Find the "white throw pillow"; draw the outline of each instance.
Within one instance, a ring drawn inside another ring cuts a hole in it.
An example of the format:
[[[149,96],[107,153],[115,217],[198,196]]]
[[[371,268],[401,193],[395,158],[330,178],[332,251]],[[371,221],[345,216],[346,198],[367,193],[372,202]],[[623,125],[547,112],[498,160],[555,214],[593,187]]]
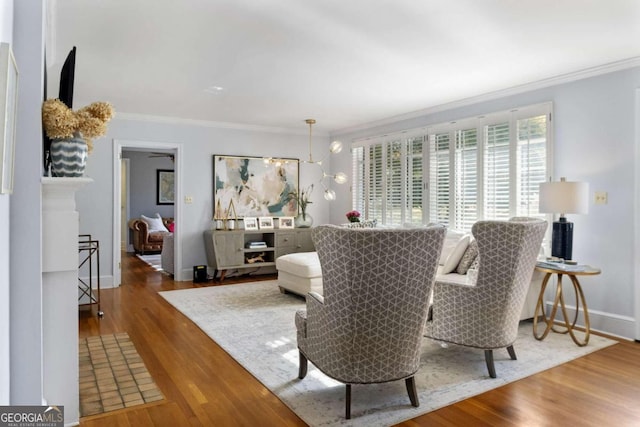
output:
[[[164,225],[161,217],[159,213],[156,213],[156,215],[154,218],[146,217],[145,215],[141,215],[142,220],[148,224],[148,232],[168,232],[168,229]]]
[[[446,233],[443,243],[443,247],[441,253],[439,261],[439,265],[444,265],[444,264],[451,253],[456,247],[459,241],[465,234],[464,232],[452,230],[448,229]]]
[[[469,245],[471,236],[469,235],[465,235],[459,239],[455,247],[451,252],[447,258],[442,268],[442,274],[448,274],[454,271],[458,265],[466,250]]]

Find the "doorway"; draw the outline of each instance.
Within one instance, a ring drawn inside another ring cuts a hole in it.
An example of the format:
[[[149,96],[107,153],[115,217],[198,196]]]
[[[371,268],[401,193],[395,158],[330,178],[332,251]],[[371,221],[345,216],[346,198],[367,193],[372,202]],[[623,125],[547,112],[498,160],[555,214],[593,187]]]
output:
[[[127,209],[133,214],[131,207],[132,203],[129,194],[127,181],[131,175],[131,168],[123,158],[122,151],[132,151],[141,152],[150,157],[160,153],[164,153],[173,160],[174,180],[174,196],[173,215],[175,224],[174,239],[174,280],[181,281],[182,245],[180,237],[182,210],[179,202],[182,198],[182,144],[142,141],[114,140],[114,181],[113,186],[114,190],[113,215],[114,219],[113,236],[113,270],[114,287],[120,286],[122,275],[122,247],[126,244],[125,229],[128,235]],[[155,182],[150,190],[155,196]]]

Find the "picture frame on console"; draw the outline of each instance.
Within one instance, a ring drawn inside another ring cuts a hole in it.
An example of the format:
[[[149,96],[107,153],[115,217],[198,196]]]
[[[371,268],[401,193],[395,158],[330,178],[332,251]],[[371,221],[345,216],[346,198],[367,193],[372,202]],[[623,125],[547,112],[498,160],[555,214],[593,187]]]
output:
[[[294,217],[279,217],[278,222],[279,220],[279,228],[282,229],[293,229],[294,227]]]
[[[273,217],[259,217],[258,220],[260,229],[273,229],[274,227]]]
[[[258,230],[258,221],[256,217],[245,217],[244,219],[243,217],[244,229],[247,230]]]

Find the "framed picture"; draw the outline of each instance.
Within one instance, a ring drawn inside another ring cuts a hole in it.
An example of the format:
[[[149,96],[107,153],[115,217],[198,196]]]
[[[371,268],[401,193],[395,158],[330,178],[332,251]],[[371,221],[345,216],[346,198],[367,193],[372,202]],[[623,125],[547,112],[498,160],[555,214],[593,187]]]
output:
[[[17,110],[18,72],[17,65],[11,49],[9,43],[0,43],[0,157],[0,193],[5,194],[13,193],[14,163],[15,141],[16,117]]]
[[[244,217],[243,221],[244,223],[244,229],[247,230],[258,230],[258,222],[256,217]]]
[[[282,229],[293,229],[294,227],[294,217],[279,217],[279,228]]]
[[[174,170],[169,170],[157,169],[157,205],[174,205],[175,192],[174,173]]]
[[[258,220],[260,229],[273,229],[274,227],[273,218],[271,217],[259,217]]]
[[[213,198],[214,204],[220,201],[222,207],[227,206],[233,201],[238,217],[266,217],[295,216],[297,212],[296,200],[290,198],[290,193],[297,194],[299,178],[299,159],[250,157],[219,155],[213,155]]]

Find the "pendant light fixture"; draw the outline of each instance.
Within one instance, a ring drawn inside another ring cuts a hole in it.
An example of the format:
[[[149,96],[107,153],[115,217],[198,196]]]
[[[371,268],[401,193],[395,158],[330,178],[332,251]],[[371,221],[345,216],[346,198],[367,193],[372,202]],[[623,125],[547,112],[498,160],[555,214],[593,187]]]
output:
[[[312,152],[312,128],[316,121],[315,119],[306,119],[305,121],[309,126],[309,159],[301,162],[303,163],[314,164],[318,166],[322,173],[322,177],[320,180],[320,184],[324,190],[324,198],[329,201],[332,201],[336,199],[336,195],[335,191],[327,187],[325,180],[327,178],[331,178],[338,184],[345,184],[348,179],[346,174],[342,172],[339,172],[334,175],[327,174],[324,169],[322,164],[328,155],[340,153],[344,145],[339,141],[334,141],[330,144],[328,153],[320,160],[314,160]]]

